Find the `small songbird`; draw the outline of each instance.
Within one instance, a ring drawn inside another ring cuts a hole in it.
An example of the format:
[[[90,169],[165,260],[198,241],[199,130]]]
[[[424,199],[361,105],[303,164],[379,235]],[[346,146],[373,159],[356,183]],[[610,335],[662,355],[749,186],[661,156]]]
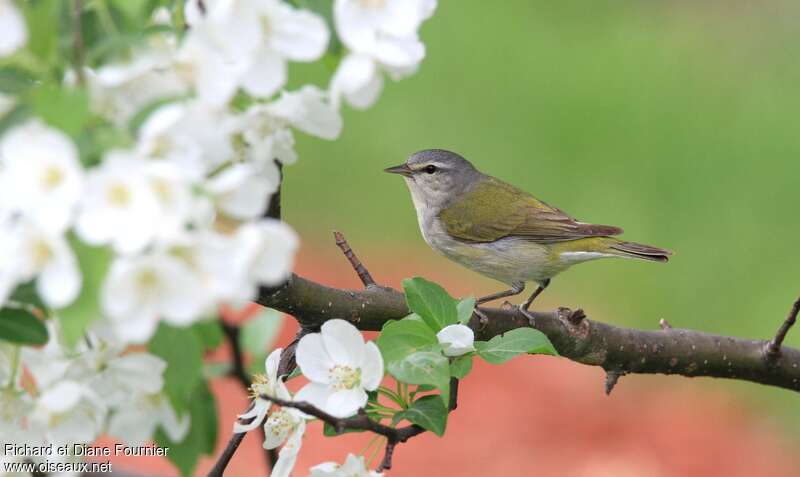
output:
[[[456,153],[432,148],[415,153],[403,164],[385,169],[386,172],[403,175],[410,191],[423,237],[434,250],[469,269],[509,285],[511,289],[477,299],[478,304],[523,293],[526,282],[536,282],[539,286],[520,307],[525,315],[533,300],[549,285],[554,276],[575,264],[606,257],[617,257],[666,262],[672,252],[656,247],[621,240],[613,237],[624,232],[618,227],[579,222],[562,211],[505,182],[480,172],[468,161]]]

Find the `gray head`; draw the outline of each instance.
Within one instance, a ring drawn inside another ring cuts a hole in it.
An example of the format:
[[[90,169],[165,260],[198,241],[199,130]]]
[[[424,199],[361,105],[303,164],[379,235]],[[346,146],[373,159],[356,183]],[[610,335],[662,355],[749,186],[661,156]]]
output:
[[[440,149],[430,149],[413,153],[404,164],[385,169],[386,172],[403,175],[410,190],[416,206],[424,205],[438,209],[446,205],[452,200],[468,190],[475,183],[481,180],[484,176],[468,161],[456,153]]]

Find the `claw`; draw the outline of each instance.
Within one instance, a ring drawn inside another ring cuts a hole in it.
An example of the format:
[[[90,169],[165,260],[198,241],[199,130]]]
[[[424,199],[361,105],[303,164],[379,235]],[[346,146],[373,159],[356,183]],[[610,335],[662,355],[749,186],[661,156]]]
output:
[[[481,326],[481,331],[488,323],[488,317],[480,308],[476,306],[474,309],[474,313],[479,317],[479,322]]]
[[[522,314],[525,318],[527,318],[531,327],[535,327],[535,317],[526,309],[524,305],[519,305],[517,306],[516,307],[517,311]]]

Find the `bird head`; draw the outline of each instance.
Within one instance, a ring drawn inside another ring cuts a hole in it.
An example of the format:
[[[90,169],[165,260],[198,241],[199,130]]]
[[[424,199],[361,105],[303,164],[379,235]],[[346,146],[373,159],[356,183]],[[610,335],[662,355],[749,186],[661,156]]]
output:
[[[423,203],[428,206],[439,208],[446,205],[466,191],[475,183],[481,180],[483,176],[470,162],[454,152],[438,149],[430,149],[417,152],[410,156],[405,163],[385,169],[385,172],[397,174],[404,176],[415,203]]]

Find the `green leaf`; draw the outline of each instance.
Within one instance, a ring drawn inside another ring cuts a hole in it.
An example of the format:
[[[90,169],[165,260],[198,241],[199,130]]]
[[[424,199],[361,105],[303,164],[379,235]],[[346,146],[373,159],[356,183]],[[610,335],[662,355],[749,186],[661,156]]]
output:
[[[38,345],[45,344],[48,340],[48,333],[44,323],[28,311],[23,309],[4,308],[0,310],[0,340],[6,341],[19,344],[34,345]]]
[[[32,98],[33,111],[47,123],[62,130],[74,138],[81,132],[89,117],[89,104],[87,92],[83,89],[77,89],[48,84],[35,89]]]
[[[217,439],[217,414],[215,400],[205,381],[200,381],[194,388],[187,402],[187,408],[191,421],[190,429],[184,440],[178,443],[172,442],[161,428],[156,431],[155,440],[159,446],[170,448],[167,457],[178,467],[183,477],[192,475],[200,455],[211,455],[214,451]]]
[[[244,350],[254,355],[262,355],[267,352],[269,346],[275,339],[284,321],[281,313],[273,309],[265,308],[259,314],[245,322],[240,335],[240,344]]]
[[[191,395],[198,383],[202,379],[203,369],[202,357],[203,353],[203,344],[198,334],[190,328],[177,328],[161,322],[149,345],[149,351],[162,359],[168,364],[164,374],[164,390],[176,411],[180,414],[191,408],[187,405],[191,400]]]
[[[458,323],[466,325],[472,317],[476,302],[476,299],[473,297],[469,297],[459,301],[457,305],[457,309]]]
[[[17,104],[15,107],[0,117],[0,136],[8,130],[26,121],[31,115],[31,108],[25,104]]]
[[[530,328],[517,328],[499,336],[496,336],[487,342],[483,341],[476,341],[475,345],[478,355],[486,361],[492,364],[501,364],[520,354],[530,353],[533,354],[541,354],[558,355],[555,349],[550,342],[546,335],[536,329]]]
[[[428,346],[437,344],[437,339],[434,331],[422,321],[407,318],[397,321],[391,320],[385,324],[376,342],[387,365],[391,362],[399,360]]]
[[[17,95],[33,87],[36,83],[36,78],[33,73],[18,67],[11,66],[0,67],[0,92],[12,95]]]
[[[413,403],[411,407],[397,414],[394,419],[400,417],[433,432],[440,437],[445,433],[448,415],[448,410],[440,396],[436,395],[431,395],[422,397]]]
[[[328,437],[333,437],[349,433],[355,433],[366,432],[362,430],[349,429],[345,429],[340,433],[336,432],[335,427],[330,424],[326,422],[324,423],[323,434]]]
[[[458,379],[462,379],[471,371],[473,363],[473,354],[468,354],[455,358],[450,364],[450,370],[451,376]]]
[[[390,362],[388,366],[388,370],[397,380],[410,384],[427,385],[431,385],[441,390],[443,400],[447,401],[449,397],[450,371],[448,359],[443,356],[441,352],[421,351],[409,355],[401,360]]]
[[[28,30],[28,49],[45,63],[49,63],[56,58],[60,30],[61,6],[67,7],[71,2],[60,0],[38,0],[21,2]],[[66,64],[66,58],[62,61]]]
[[[198,335],[206,350],[212,350],[218,348],[222,343],[224,339],[224,333],[218,318],[214,317],[196,322],[192,327]]]
[[[403,280],[403,286],[406,297],[407,303],[411,311],[417,314],[436,332],[448,325],[456,323],[458,318],[455,300],[439,285],[419,277]]]
[[[75,301],[70,305],[60,310],[56,314],[60,321],[65,344],[69,347],[73,347],[82,338],[87,327],[95,320],[100,317],[100,300],[99,295],[113,255],[110,249],[103,247],[90,247],[73,238],[70,242],[78,260],[83,282],[80,293]]]
[[[35,280],[31,280],[17,287],[10,296],[9,300],[13,301],[37,308],[44,311],[47,307],[37,293]]]

